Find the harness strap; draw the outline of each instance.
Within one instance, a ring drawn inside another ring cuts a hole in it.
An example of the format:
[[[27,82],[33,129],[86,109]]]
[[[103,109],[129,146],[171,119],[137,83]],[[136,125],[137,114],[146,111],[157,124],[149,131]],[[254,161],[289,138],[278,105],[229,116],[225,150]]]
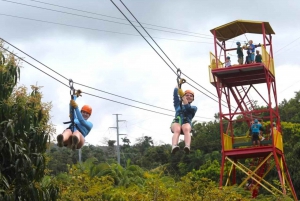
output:
[[[75,94],[75,90],[73,86],[73,81],[74,80],[70,79],[69,80],[70,91],[71,99],[74,100],[74,96],[73,95]],[[71,110],[70,112],[71,116],[71,123],[72,128],[71,130],[73,134],[74,128],[74,117],[75,119],[74,114],[74,109],[71,107],[70,106]]]
[[[73,125],[72,121],[67,121],[69,122],[62,122],[65,124],[70,124],[71,122],[71,125],[67,128],[69,129],[73,130],[71,131],[74,132],[74,128],[75,126],[77,130],[83,135],[83,134],[82,130],[78,127],[78,125],[74,123]]]

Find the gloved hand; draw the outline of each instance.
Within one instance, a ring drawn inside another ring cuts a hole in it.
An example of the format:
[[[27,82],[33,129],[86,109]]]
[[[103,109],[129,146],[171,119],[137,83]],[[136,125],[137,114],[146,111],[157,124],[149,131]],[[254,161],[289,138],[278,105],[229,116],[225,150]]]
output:
[[[82,91],[79,89],[78,90],[77,89],[75,93],[77,97],[81,96]]]
[[[184,79],[180,79],[180,84],[186,83],[186,80]]]
[[[181,97],[183,97],[185,94],[183,90],[182,89],[178,89],[178,95]]]
[[[77,108],[78,107],[77,103],[73,100],[72,101],[71,99],[70,104],[73,108]]]

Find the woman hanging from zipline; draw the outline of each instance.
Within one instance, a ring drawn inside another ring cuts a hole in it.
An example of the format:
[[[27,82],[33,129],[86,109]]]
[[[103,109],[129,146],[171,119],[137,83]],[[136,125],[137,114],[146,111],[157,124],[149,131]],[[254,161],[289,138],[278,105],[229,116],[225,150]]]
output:
[[[190,90],[186,90],[185,92],[181,89],[181,85],[186,81],[184,79],[180,79],[180,74],[177,79],[178,84],[179,85],[175,87],[173,94],[173,98],[175,111],[175,118],[172,123],[171,126],[171,130],[173,134],[172,141],[172,149],[171,153],[174,154],[180,149],[178,145],[179,138],[180,134],[183,134],[185,143],[184,152],[188,154],[190,152],[191,136],[192,124],[191,122],[197,111],[197,107],[195,106],[191,106],[191,104],[194,100],[194,92]]]
[[[74,150],[79,149],[83,146],[85,142],[85,138],[89,133],[94,125],[89,121],[87,121],[90,116],[92,112],[92,108],[88,105],[84,105],[81,109],[81,111],[79,111],[78,106],[76,102],[76,98],[80,95],[81,91],[77,90],[76,94],[72,95],[72,98],[70,102],[70,116],[71,122],[65,122],[67,123],[71,123],[69,127],[61,134],[57,136],[57,138],[58,146],[61,147],[65,146]]]

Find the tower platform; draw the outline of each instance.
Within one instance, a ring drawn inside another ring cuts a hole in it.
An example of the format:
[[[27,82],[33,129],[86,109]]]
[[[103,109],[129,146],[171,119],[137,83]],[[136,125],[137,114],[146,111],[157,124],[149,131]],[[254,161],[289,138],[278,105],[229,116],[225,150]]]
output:
[[[267,80],[266,73],[269,73],[271,76],[271,78],[275,79],[275,77],[271,71],[262,63],[252,63],[254,64],[249,64],[232,66],[227,68],[220,68],[212,70],[211,73],[218,78],[223,85],[224,87],[237,86],[241,86],[245,85],[256,84],[267,83]],[[212,82],[213,86],[217,82]]]

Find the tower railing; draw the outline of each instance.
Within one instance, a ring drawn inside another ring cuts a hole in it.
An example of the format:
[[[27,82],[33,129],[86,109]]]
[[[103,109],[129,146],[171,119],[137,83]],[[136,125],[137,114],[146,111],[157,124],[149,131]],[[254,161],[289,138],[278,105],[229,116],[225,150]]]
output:
[[[271,73],[275,76],[274,63],[273,57],[272,59],[271,57],[264,46],[261,46],[262,54],[262,62]]]
[[[230,135],[223,133],[223,137],[224,143],[223,141],[225,151],[234,149],[235,148],[239,148],[252,147],[252,143],[251,136],[249,135],[241,136],[232,138]],[[275,147],[283,152],[283,141],[281,132],[280,132],[274,128],[273,131],[273,136],[270,137],[273,138],[274,136],[274,140],[272,143],[272,139],[266,139],[265,141],[261,141],[261,144],[270,145],[272,145],[273,142]]]
[[[224,68],[224,63],[222,63],[219,59],[218,60],[212,52],[210,52],[210,65],[208,66],[209,72],[209,77],[210,83],[214,83],[215,82],[212,74],[212,70],[219,68]],[[216,63],[216,62],[218,62],[218,68]]]

